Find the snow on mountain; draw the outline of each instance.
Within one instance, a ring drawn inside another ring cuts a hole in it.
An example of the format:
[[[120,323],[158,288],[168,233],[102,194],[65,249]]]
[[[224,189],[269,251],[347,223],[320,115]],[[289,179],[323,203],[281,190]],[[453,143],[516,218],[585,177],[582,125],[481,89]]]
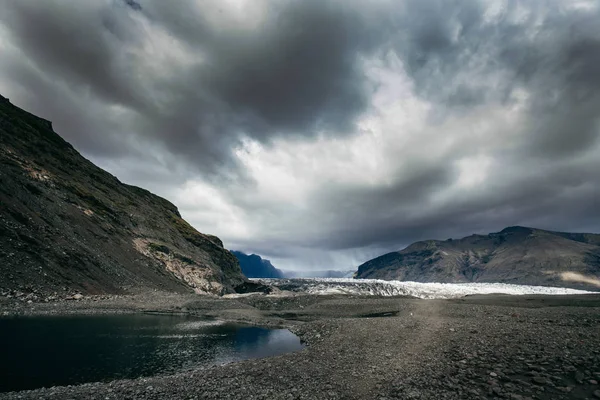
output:
[[[595,293],[587,291],[565,288],[506,284],[502,283],[427,283],[400,281],[388,281],[373,279],[363,279],[359,280],[346,278],[305,278],[303,279],[252,279],[268,285],[274,286],[282,290],[297,292],[305,292],[311,294],[340,294],[363,295],[392,296],[411,296],[426,299],[436,299],[459,298],[467,295],[484,294],[499,294],[520,295],[533,294],[556,295]]]

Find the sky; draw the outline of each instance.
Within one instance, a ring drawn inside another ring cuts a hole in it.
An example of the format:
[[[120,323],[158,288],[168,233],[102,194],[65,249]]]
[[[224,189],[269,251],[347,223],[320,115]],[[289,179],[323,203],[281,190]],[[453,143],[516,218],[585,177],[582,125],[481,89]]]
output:
[[[515,224],[562,231],[600,232],[600,0],[301,0],[193,0],[182,2],[155,0],[0,0],[0,93],[22,108],[52,121],[54,129],[86,157],[127,183],[143,187],[172,201],[198,231],[219,235],[227,248],[265,256],[279,269],[296,270],[351,269],[375,256],[400,249],[417,240],[457,238],[474,233],[489,233]]]

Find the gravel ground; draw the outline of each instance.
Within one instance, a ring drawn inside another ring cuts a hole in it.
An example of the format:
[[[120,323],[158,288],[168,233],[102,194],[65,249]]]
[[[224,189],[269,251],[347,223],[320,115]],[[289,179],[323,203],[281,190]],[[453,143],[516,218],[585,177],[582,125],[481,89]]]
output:
[[[145,304],[137,297],[75,302],[54,306],[50,304],[27,306],[27,313],[45,313],[46,308],[79,312],[137,311],[182,312],[269,325],[287,326],[309,345],[302,351],[265,359],[251,360],[174,375],[0,394],[1,399],[341,399],[598,399],[600,393],[600,295],[547,297],[543,296],[476,296],[455,300],[419,300],[407,298],[387,298],[301,295],[292,297],[251,296],[234,299],[205,298],[173,296]],[[16,313],[14,305],[0,304],[6,314]]]

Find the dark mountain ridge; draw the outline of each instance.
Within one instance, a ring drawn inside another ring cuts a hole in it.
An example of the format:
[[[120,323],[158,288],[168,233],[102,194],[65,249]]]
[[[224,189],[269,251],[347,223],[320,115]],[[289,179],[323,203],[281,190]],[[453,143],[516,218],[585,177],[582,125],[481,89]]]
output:
[[[283,278],[284,276],[282,271],[274,267],[269,260],[263,258],[258,255],[254,254],[249,255],[239,251],[232,251],[238,260],[243,273],[247,278]]]
[[[359,266],[356,277],[360,279],[366,278],[424,282],[501,282],[505,283],[571,287],[593,289],[600,289],[600,234],[556,232],[519,226],[515,226],[487,235],[473,235],[457,240],[449,239],[445,241],[433,240],[416,242],[400,251],[386,254],[369,261]]]
[[[124,184],[80,155],[73,147],[52,130],[51,123],[19,108],[0,95],[0,293],[23,292],[46,294],[72,292],[95,294],[106,293],[124,293],[156,289],[179,292],[195,291],[199,293],[228,293],[244,281],[238,262],[217,237],[198,232],[185,221],[172,203],[141,188]]]

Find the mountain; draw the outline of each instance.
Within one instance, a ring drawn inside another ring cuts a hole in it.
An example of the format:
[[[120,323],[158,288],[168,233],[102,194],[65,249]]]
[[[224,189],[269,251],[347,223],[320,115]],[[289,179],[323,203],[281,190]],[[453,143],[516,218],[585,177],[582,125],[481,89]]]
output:
[[[14,106],[5,98],[0,96],[0,294],[18,291],[43,294],[78,292],[91,294],[110,293],[127,293],[157,289],[179,292],[228,293],[245,281],[236,258],[226,249],[217,237],[198,232],[183,219],[175,206],[168,201],[140,188],[124,184],[80,155],[73,147],[53,131],[51,123]]]
[[[320,271],[285,271],[275,268],[270,261],[262,258],[258,255],[254,254],[249,255],[239,251],[232,251],[239,261],[242,271],[246,277],[251,278],[332,278],[343,278],[352,277],[354,271],[318,270]]]
[[[499,232],[486,235],[473,235],[457,240],[449,239],[445,241],[432,240],[417,242],[400,251],[386,254],[371,260],[359,266],[356,277],[360,279],[366,278],[423,282],[496,282],[522,284],[571,287],[593,289],[600,289],[600,235],[596,234],[553,232],[538,229],[517,226],[507,228]]]
[[[243,273],[247,278],[283,278],[283,273],[272,265],[269,260],[263,259],[259,256],[255,254],[248,255],[239,251],[232,251],[238,260]]]

